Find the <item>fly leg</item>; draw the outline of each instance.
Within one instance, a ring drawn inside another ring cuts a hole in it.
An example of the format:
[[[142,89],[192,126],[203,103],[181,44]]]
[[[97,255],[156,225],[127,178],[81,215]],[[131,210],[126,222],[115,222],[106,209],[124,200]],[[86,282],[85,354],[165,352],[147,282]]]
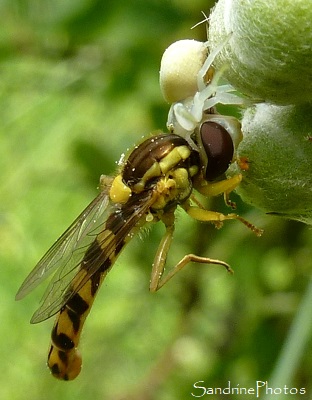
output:
[[[150,291],[154,292],[158,290],[163,286],[177,273],[182,270],[185,266],[191,262],[209,264],[216,264],[225,267],[227,271],[231,273],[233,272],[229,265],[222,261],[206,257],[202,257],[192,254],[185,255],[167,274],[163,276],[165,266],[167,257],[172,240],[173,235],[174,231],[174,213],[166,213],[162,218],[166,228],[166,231],[160,243],[158,248],[154,259],[151,277],[150,286]]]
[[[195,181],[194,186],[197,191],[203,195],[207,197],[211,197],[216,196],[223,194],[224,195],[225,203],[232,208],[235,208],[235,204],[229,200],[229,194],[239,185],[242,180],[242,174],[238,174],[230,178],[222,180],[217,182],[208,182],[203,179],[199,179],[198,181]]]
[[[182,206],[187,213],[194,219],[203,222],[213,222],[217,227],[221,227],[224,220],[231,219],[237,219],[254,232],[257,236],[261,236],[264,230],[259,229],[239,215],[233,213],[226,215],[205,209],[199,205],[198,201],[192,197],[197,206],[191,205],[190,201],[185,202]],[[223,194],[225,203],[234,210],[236,208],[236,204],[229,199],[229,194],[238,186],[242,179],[242,175],[238,174],[228,179],[216,182],[208,182],[202,179],[195,182],[194,186],[198,192],[207,197]]]
[[[210,222],[215,224],[219,229],[222,225],[225,220],[231,220],[235,219],[240,221],[258,236],[262,236],[263,230],[258,228],[251,223],[240,216],[236,214],[232,213],[227,215],[217,212],[209,210],[204,209],[200,207],[191,205],[190,201],[186,201],[182,206],[184,209],[192,218],[201,222]]]

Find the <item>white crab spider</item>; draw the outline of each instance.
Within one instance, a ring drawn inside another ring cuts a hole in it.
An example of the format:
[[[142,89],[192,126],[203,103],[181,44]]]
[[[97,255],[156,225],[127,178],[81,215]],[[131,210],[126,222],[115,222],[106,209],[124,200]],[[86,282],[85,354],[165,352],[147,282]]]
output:
[[[223,126],[231,135],[235,146],[241,139],[240,123],[234,118],[207,112],[218,104],[230,104],[241,105],[246,103],[244,99],[232,93],[235,89],[230,84],[219,85],[219,80],[224,70],[214,72],[212,65],[214,59],[230,38],[227,38],[225,42],[220,45],[212,52],[208,55],[207,43],[191,40],[181,40],[174,43],[166,50],[162,58],[160,72],[160,85],[164,97],[171,105],[168,116],[167,126],[170,131],[183,137],[191,143],[193,143],[191,136],[204,120],[212,120]]]

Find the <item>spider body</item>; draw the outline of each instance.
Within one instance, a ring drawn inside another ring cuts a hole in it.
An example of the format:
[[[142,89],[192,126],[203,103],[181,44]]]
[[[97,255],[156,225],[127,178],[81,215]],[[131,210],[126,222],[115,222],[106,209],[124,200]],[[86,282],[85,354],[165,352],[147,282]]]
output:
[[[174,43],[168,47],[163,56],[160,69],[160,84],[164,98],[171,103],[167,122],[167,126],[170,131],[185,138],[194,148],[201,138],[194,139],[194,135],[199,132],[201,128],[201,124],[207,121],[212,121],[222,126],[232,136],[235,150],[242,137],[240,123],[236,118],[217,114],[215,107],[219,104],[236,104],[240,105],[245,104],[246,100],[233,93],[235,90],[230,84],[219,84],[223,71],[215,71],[213,67],[213,62],[216,56],[220,51],[229,39],[222,43],[216,50],[209,54],[207,47],[207,43],[200,42],[193,40],[181,40]]]

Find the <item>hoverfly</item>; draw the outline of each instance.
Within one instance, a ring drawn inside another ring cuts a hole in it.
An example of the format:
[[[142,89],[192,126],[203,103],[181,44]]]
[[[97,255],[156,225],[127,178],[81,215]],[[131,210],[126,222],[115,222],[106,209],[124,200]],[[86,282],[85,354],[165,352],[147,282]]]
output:
[[[179,205],[193,218],[199,221],[210,222],[220,227],[225,220],[234,219],[240,220],[259,236],[262,232],[237,214],[231,213],[227,215],[203,208],[194,195],[195,190],[205,196],[224,194],[226,204],[231,205],[228,196],[241,181],[241,174],[227,179],[223,176],[235,157],[235,149],[240,137],[236,133],[239,126],[232,118],[215,114],[210,101],[208,109],[202,104],[202,112],[190,129],[186,129],[187,133],[182,135],[183,125],[190,116],[193,122],[192,110],[189,106],[181,113],[175,108],[169,119],[170,132],[153,135],[147,138],[134,149],[120,164],[120,169],[115,177],[101,176],[101,191],[48,251],[25,280],[15,298],[22,299],[50,275],[54,274],[43,297],[41,305],[31,319],[32,324],[40,322],[58,313],[51,335],[51,345],[48,356],[48,365],[53,375],[59,379],[68,380],[74,379],[80,372],[82,363],[80,353],[77,349],[83,325],[92,305],[98,289],[126,244],[141,227],[147,224],[162,221],[165,227],[165,233],[160,243],[154,259],[150,283],[150,291],[156,291],[169,281],[174,275],[190,262],[214,264],[219,264],[231,272],[230,266],[222,261],[190,254],[186,255],[167,273],[163,274],[167,256],[173,236],[176,209]],[[216,90],[207,97],[214,97]],[[206,90],[210,81],[201,90]]]

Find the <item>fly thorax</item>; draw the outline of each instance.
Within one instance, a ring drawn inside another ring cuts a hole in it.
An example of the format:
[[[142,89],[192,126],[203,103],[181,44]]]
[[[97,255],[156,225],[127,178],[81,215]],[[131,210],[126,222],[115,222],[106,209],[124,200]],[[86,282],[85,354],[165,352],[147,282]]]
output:
[[[161,210],[165,211],[170,208],[175,206],[185,201],[191,194],[193,188],[191,178],[189,171],[187,167],[178,167],[178,168],[170,170],[166,175],[160,178],[157,182],[156,187],[156,191],[158,195],[154,203],[153,202],[152,210],[156,211]]]
[[[122,183],[134,193],[140,193],[145,190],[149,190],[153,188],[158,191],[157,185],[163,186],[167,191],[177,184],[171,182],[172,176],[176,174],[175,170],[181,167],[188,169],[192,163],[192,155],[194,151],[189,145],[186,140],[179,136],[172,134],[161,134],[147,139],[133,150],[126,160],[121,173]],[[179,186],[183,180],[179,178],[180,181]],[[125,187],[121,191],[126,192]],[[122,189],[122,184],[118,186]]]

